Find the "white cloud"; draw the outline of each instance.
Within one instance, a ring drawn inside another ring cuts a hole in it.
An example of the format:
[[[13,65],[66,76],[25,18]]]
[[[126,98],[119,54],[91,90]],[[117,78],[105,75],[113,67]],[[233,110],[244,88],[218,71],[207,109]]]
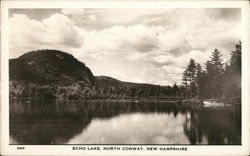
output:
[[[178,115],[175,117],[173,113],[169,114],[164,114],[156,115],[153,113],[148,113],[144,115],[137,113],[127,115],[127,114],[120,115],[110,119],[95,119],[79,134],[70,139],[68,143],[71,144],[78,144],[83,142],[87,144],[89,143],[104,144],[132,144],[130,143],[139,144],[146,144],[150,143],[155,144],[178,144],[183,143],[187,144],[190,142],[183,132],[183,123],[186,119],[180,115]],[[156,120],[162,122],[155,122]],[[173,121],[175,122],[168,122]]]
[[[147,57],[147,53],[133,52],[132,53],[128,53],[128,55],[124,58],[126,58],[133,61],[145,59]]]
[[[217,9],[161,9],[157,10],[153,9],[61,9],[62,14],[56,13],[42,20],[32,20],[25,15],[15,14],[10,19],[11,32],[10,45],[11,57],[15,57],[19,56],[25,52],[38,49],[57,49],[71,53],[76,57],[84,62],[88,63],[95,75],[104,74],[117,77],[127,81],[145,82],[163,84],[170,84],[173,82],[180,82],[182,72],[191,58],[192,58],[203,65],[208,58],[212,50],[218,48],[227,59],[230,57],[230,51],[234,49],[234,44],[240,40],[240,18],[237,16],[227,16],[229,10]],[[236,12],[234,9],[229,13]]]
[[[42,49],[42,48],[49,49],[49,48],[63,50],[76,49],[80,47],[84,39],[84,30],[77,27],[72,24],[68,17],[60,14],[53,14],[48,18],[41,21],[31,20],[25,15],[14,14],[10,21],[10,39],[11,57],[16,57],[23,53],[31,50]]]
[[[85,9],[70,9],[66,8],[68,9],[61,9],[61,12],[66,15],[82,15],[86,12]]]
[[[89,15],[88,18],[93,21],[97,20],[96,19],[96,16],[92,15]]]

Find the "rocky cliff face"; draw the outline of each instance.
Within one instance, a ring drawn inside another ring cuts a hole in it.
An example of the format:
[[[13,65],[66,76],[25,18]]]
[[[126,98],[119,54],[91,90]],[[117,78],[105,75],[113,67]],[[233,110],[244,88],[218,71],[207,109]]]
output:
[[[47,84],[54,83],[52,84],[70,85],[74,83],[81,83],[91,85],[93,84],[94,80],[93,74],[89,68],[85,66],[85,64],[79,61],[71,55],[60,51],[54,50],[41,50],[37,51],[29,52],[23,55],[18,58],[9,60],[9,75],[10,80],[23,81],[41,84]]]

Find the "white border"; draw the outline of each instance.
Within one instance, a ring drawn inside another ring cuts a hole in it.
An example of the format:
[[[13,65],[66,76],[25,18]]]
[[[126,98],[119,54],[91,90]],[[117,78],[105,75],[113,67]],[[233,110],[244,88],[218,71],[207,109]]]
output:
[[[245,1],[155,1],[151,0],[145,1],[101,1],[1,1],[1,43],[2,47],[1,52],[1,109],[1,154],[6,155],[80,155],[92,154],[99,155],[116,155],[120,154],[125,155],[164,155],[168,154],[175,155],[238,155],[249,155],[249,121],[249,108],[250,82],[249,84],[250,76],[250,55],[249,51],[250,49],[249,45],[250,41],[249,36],[250,36],[249,29],[249,2]],[[8,51],[9,51],[8,12],[8,8],[241,8],[242,12],[241,16],[242,18],[242,48],[243,52],[242,57],[243,62],[242,65],[242,146],[211,146],[213,145],[206,146],[202,145],[202,146],[197,145],[193,146],[172,146],[168,145],[168,147],[187,147],[189,151],[168,151],[160,152],[162,151],[152,152],[148,151],[147,153],[139,151],[100,151],[102,152],[95,151],[94,153],[90,151],[73,151],[72,147],[76,145],[47,145],[41,146],[35,145],[29,146],[25,145],[25,150],[16,150],[17,146],[13,145],[8,145],[9,139],[9,107],[8,103],[9,99],[8,84]]]

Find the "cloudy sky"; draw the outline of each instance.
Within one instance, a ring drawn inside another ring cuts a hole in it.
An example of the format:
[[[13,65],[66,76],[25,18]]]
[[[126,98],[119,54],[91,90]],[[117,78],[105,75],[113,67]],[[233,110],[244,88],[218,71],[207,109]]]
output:
[[[10,57],[14,58],[18,57],[28,51],[40,49],[57,49],[71,54],[87,65],[92,71],[94,75],[103,75],[110,76],[125,81],[139,82],[166,85],[172,85],[174,82],[181,83],[182,74],[190,58],[194,58],[198,62],[202,64],[209,58],[211,51],[216,48],[220,50],[227,61],[230,57],[230,51],[234,49],[234,45],[240,40],[241,32],[241,25],[240,9],[161,9],[140,9],[135,9],[11,9],[9,13],[10,17]]]

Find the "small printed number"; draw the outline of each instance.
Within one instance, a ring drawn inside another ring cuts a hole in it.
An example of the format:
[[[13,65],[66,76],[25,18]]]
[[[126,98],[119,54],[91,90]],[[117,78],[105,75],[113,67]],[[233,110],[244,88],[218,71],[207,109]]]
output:
[[[17,150],[24,150],[26,148],[24,147],[17,147]]]

